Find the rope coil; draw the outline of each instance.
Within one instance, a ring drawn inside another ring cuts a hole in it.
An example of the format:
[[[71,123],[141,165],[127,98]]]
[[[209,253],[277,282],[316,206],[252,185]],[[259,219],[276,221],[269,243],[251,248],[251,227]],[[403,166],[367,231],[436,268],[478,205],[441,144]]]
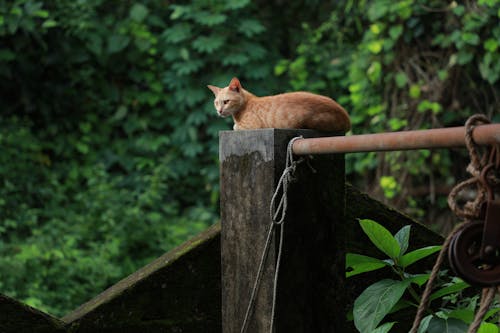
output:
[[[463,218],[464,222],[458,224],[446,238],[432,270],[421,299],[410,333],[417,333],[430,301],[430,297],[434,283],[438,275],[439,270],[444,260],[446,254],[454,237],[467,227],[469,222],[482,219],[482,208],[488,197],[488,191],[485,187],[480,178],[483,170],[487,165],[493,163],[497,172],[500,168],[500,149],[499,145],[495,145],[481,151],[481,147],[476,144],[473,139],[473,132],[475,127],[480,123],[485,124],[491,123],[485,115],[478,114],[470,117],[465,124],[466,130],[465,137],[465,141],[471,161],[466,170],[473,177],[458,184],[453,188],[448,197],[448,203],[450,208],[459,218]],[[482,290],[480,307],[468,329],[468,333],[476,333],[479,328],[486,313],[493,302],[495,294],[500,292],[500,286],[493,286]],[[457,203],[457,199],[463,190],[472,186],[476,186],[476,199],[466,202],[462,207]],[[488,177],[488,182],[494,186],[499,186],[500,180],[495,173]]]

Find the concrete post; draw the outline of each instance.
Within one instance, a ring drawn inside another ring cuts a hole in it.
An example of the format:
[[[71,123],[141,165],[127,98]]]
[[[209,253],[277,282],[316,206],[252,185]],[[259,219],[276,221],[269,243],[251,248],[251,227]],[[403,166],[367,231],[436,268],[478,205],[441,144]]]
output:
[[[303,162],[297,169],[297,182],[290,186],[288,210],[286,214],[284,242],[278,284],[275,323],[275,332],[281,333],[300,332],[343,332],[346,325],[345,312],[344,264],[345,256],[344,246],[345,232],[344,228],[345,188],[344,159],[343,155],[314,156],[310,163],[316,173]],[[271,220],[269,210],[270,201],[276,185],[285,166],[286,147],[290,139],[299,135],[306,137],[317,137],[323,134],[309,130],[293,130],[264,129],[248,131],[225,131],[220,133],[221,191],[221,220],[222,224],[221,247],[222,277],[222,325],[224,333],[240,332]],[[269,332],[274,272],[279,238],[277,231],[273,240],[255,305],[247,332]]]

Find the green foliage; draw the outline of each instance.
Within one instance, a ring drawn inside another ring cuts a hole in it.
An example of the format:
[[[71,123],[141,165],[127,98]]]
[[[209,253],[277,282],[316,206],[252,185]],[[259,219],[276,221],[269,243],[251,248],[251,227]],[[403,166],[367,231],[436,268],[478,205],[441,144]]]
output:
[[[405,226],[393,236],[381,225],[374,221],[366,219],[359,221],[361,227],[372,243],[388,258],[382,259],[356,254],[348,253],[346,257],[346,273],[347,277],[383,268],[390,267],[398,279],[383,279],[374,283],[366,288],[354,302],[353,311],[354,323],[359,332],[387,332],[398,323],[394,322],[381,323],[387,315],[410,306],[418,306],[420,299],[415,289],[423,286],[429,278],[429,274],[411,274],[407,272],[407,267],[431,255],[440,250],[441,246],[430,246],[407,252],[409,246],[410,232],[410,226]],[[441,272],[438,288],[430,295],[430,301],[441,300],[441,307],[423,319],[419,332],[465,332],[473,319],[479,296],[469,297],[460,297],[462,291],[470,286],[459,279],[448,276],[446,272]],[[495,307],[487,314],[479,332],[498,332],[498,327],[491,323],[499,311],[500,307]]]
[[[350,112],[354,134],[421,129],[462,125],[469,116],[475,113],[485,113],[494,121],[500,121],[500,65],[498,47],[500,40],[500,25],[498,25],[500,1],[451,2],[427,0],[396,0],[359,1],[346,0],[337,2],[331,16],[317,26],[303,24],[305,37],[296,48],[297,56],[281,60],[275,68],[275,73],[288,79],[293,89],[305,89],[331,96],[339,101]],[[416,216],[428,217],[440,214],[443,208],[447,209],[445,196],[436,190],[447,187],[465,174],[463,170],[449,171],[453,164],[465,166],[468,162],[464,155],[456,151],[421,151],[377,154],[346,154],[348,179],[362,188],[368,188],[370,193]],[[412,190],[415,186],[427,187],[426,191],[419,191],[417,196]],[[434,208],[422,209],[430,203]]]
[[[146,0],[140,2],[15,0],[0,3],[0,144],[2,148],[0,172],[0,291],[56,315],[62,315],[146,263],[218,220],[218,185],[217,140],[218,130],[229,128],[227,121],[213,117],[212,97],[206,83],[225,85],[233,75],[239,75],[248,86],[260,81],[258,92],[273,90],[274,80],[269,77],[278,54],[273,41],[264,38],[265,25],[256,6],[247,1],[195,1],[184,4],[171,4],[161,1]]]

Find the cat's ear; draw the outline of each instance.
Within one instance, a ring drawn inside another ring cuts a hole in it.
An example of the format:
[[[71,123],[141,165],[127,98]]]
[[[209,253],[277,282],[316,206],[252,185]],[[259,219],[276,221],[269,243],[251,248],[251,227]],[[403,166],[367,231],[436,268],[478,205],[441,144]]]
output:
[[[230,82],[229,86],[229,90],[237,92],[241,92],[240,91],[242,88],[241,84],[238,78],[234,77]]]
[[[215,96],[217,96],[219,92],[222,88],[220,88],[216,86],[211,85],[207,85],[208,88],[213,92]]]

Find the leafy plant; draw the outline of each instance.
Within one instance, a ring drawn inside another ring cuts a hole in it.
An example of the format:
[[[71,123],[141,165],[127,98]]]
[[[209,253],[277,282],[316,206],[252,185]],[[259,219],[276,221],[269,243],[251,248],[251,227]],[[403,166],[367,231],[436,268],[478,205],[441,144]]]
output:
[[[367,287],[355,300],[353,308],[353,315],[354,323],[359,332],[389,332],[396,322],[381,323],[386,316],[411,306],[416,308],[420,302],[420,298],[416,288],[422,287],[428,281],[429,273],[411,274],[406,271],[408,267],[440,250],[441,246],[430,246],[421,248],[408,252],[411,226],[404,226],[394,235],[377,222],[367,219],[363,219],[358,221],[362,229],[376,248],[389,258],[383,259],[352,253],[348,253],[346,257],[346,276],[350,277],[388,267],[396,275],[398,279],[382,279]],[[418,333],[465,332],[473,319],[479,296],[461,297],[461,293],[470,286],[458,278],[449,276],[446,271],[441,271],[440,276],[440,284],[430,296],[430,301],[441,301],[440,308],[433,311],[423,319]],[[498,327],[493,323],[500,310],[497,304],[487,314],[478,332],[498,332]]]
[[[389,266],[399,279],[383,279],[370,286],[355,300],[353,314],[355,326],[361,332],[372,332],[377,329],[386,333],[394,323],[387,323],[383,327],[378,327],[384,317],[396,308],[400,309],[412,304],[402,297],[408,290],[414,301],[418,303],[419,299],[416,292],[413,288],[412,284],[419,286],[423,285],[428,279],[428,275],[424,274],[413,275],[406,272],[407,267],[439,250],[440,246],[430,246],[407,252],[411,227],[405,226],[393,236],[389,231],[374,221],[366,219],[359,221],[361,227],[372,243],[383,253],[388,256],[388,259],[382,259],[351,253],[347,253],[346,260],[347,277],[376,270]]]
[[[499,57],[498,49],[500,33],[498,22],[499,0],[485,1],[453,2],[422,0],[398,0],[358,1],[336,1],[335,9],[328,19],[315,26],[303,24],[305,37],[297,47],[295,57],[282,59],[275,68],[275,74],[286,77],[293,89],[307,89],[331,96],[339,101],[350,113],[354,134],[423,129],[437,127],[462,126],[467,118],[474,113],[484,113],[494,121],[499,121],[500,62],[493,60]],[[467,165],[467,158],[462,152],[449,150],[431,151],[422,150],[409,152],[346,154],[346,169],[348,180],[357,186],[364,188],[372,195],[423,220],[436,221],[436,216],[446,215],[446,195],[455,179],[463,178],[464,170],[454,170],[452,166],[458,163]]]

